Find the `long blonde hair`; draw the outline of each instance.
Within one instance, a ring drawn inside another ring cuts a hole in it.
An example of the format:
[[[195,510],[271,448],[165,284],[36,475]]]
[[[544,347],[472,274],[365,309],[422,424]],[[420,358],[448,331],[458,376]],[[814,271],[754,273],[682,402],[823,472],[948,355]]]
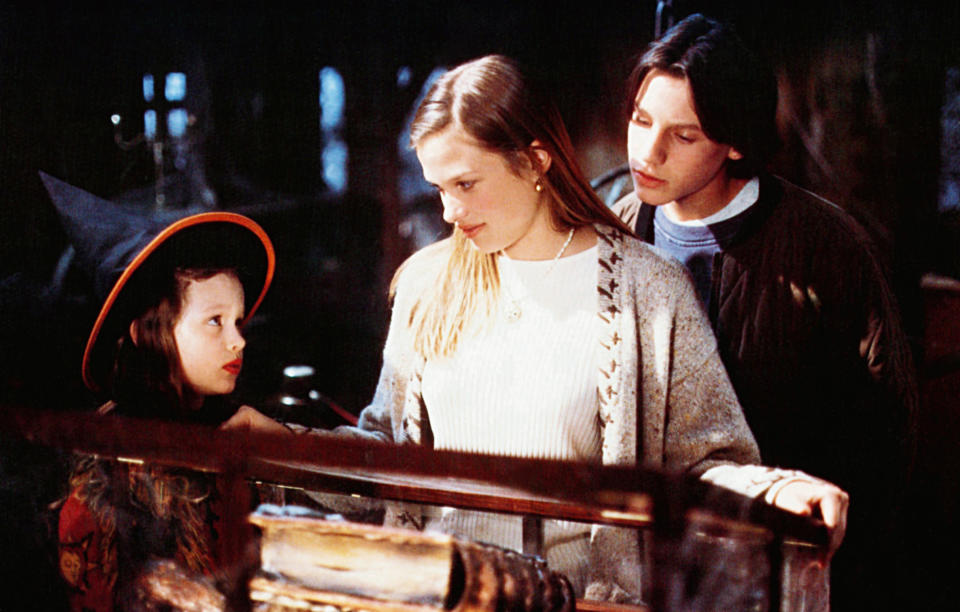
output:
[[[606,206],[593,191],[576,163],[570,138],[559,112],[550,100],[521,70],[513,60],[499,55],[490,55],[461,64],[445,73],[431,88],[418,108],[411,127],[411,145],[415,148],[426,138],[452,125],[461,129],[483,147],[501,155],[515,173],[530,165],[541,174],[540,180],[552,223],[558,231],[598,223],[616,227],[629,234],[630,230]],[[491,316],[500,292],[496,253],[481,253],[472,246],[459,229],[455,228],[451,237],[437,248],[448,249],[446,262],[436,282],[431,283],[415,303],[408,322],[414,334],[414,349],[427,359],[449,356],[454,352],[465,331],[477,315]],[[533,142],[550,156],[550,167],[544,173],[532,146]],[[393,291],[404,264],[394,278]]]

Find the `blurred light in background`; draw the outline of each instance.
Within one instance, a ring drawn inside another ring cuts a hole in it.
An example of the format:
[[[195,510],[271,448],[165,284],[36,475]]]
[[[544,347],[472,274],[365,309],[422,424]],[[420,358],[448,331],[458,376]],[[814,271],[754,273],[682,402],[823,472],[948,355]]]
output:
[[[156,136],[157,129],[156,112],[153,110],[147,110],[144,114],[144,136],[149,140],[153,140]]]
[[[178,72],[173,72],[166,75],[164,96],[169,101],[181,101],[185,98],[186,92],[186,74]]]
[[[142,79],[143,98],[147,102],[152,102],[154,97],[154,80],[152,74],[145,74]]]
[[[179,108],[170,110],[167,116],[167,131],[170,136],[176,138],[181,138],[185,136],[189,119],[186,109]]]
[[[319,98],[322,151],[321,152],[322,176],[328,188],[335,193],[341,193],[346,190],[348,175],[347,169],[348,159],[348,148],[342,137],[342,132],[345,121],[345,87],[343,79],[339,72],[334,67],[323,67],[319,73]]]

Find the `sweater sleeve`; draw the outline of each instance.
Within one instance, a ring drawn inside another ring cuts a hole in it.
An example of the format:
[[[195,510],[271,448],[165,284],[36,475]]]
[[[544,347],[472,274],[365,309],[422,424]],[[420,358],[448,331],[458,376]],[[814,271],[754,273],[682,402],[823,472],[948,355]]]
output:
[[[405,325],[409,310],[405,308],[406,298],[402,287],[398,287],[393,306],[389,328],[382,355],[382,364],[375,393],[371,402],[361,413],[356,427],[342,426],[335,429],[337,434],[388,442],[396,441],[398,422],[401,414],[411,373],[412,353],[410,335]]]
[[[740,465],[726,464],[714,466],[701,475],[701,480],[729,489],[750,498],[762,498],[766,503],[771,505],[775,502],[777,494],[788,484],[799,481],[821,484],[828,484],[827,482],[798,470],[779,468],[760,465]]]
[[[701,474],[712,467],[726,463],[760,463],[759,451],[720,357],[714,335],[694,292],[692,282],[685,275],[675,296],[672,338],[672,348],[664,446],[666,469]]]
[[[604,460],[607,464],[630,465],[639,460],[653,468],[698,475],[717,465],[760,462],[758,450],[716,349],[716,342],[684,267],[647,246],[631,240],[623,241],[620,261],[617,241],[607,236],[610,245],[601,261],[601,320],[617,321],[616,315],[623,312],[612,339],[603,346],[618,359],[609,371],[622,374],[622,385],[613,387],[615,401],[608,402],[608,417],[605,421]],[[587,599],[639,603],[641,548],[636,530],[596,524],[591,533],[591,570],[586,591]],[[608,374],[601,368],[604,381]],[[614,272],[602,274],[608,267]]]

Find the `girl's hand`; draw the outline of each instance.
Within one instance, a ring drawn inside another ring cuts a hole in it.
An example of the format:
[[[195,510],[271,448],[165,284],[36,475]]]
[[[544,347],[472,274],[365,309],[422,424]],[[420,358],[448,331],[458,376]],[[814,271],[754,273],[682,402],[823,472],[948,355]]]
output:
[[[814,516],[819,515],[830,531],[831,540],[828,558],[836,551],[845,536],[849,496],[845,491],[826,481],[814,481],[798,479],[785,485],[776,495],[772,503],[778,507],[801,515]]]
[[[242,405],[234,415],[220,426],[220,429],[236,431],[245,430],[259,433],[288,434],[292,433],[289,429],[280,423],[266,416],[249,405]]]

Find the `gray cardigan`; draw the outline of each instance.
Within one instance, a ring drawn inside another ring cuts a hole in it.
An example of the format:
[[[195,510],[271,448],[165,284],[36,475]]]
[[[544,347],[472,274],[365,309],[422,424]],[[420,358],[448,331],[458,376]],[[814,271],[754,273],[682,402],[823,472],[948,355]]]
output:
[[[611,228],[598,225],[598,315],[602,320],[601,357],[597,373],[605,465],[637,465],[698,475],[721,463],[758,463],[759,453],[718,355],[714,335],[701,309],[687,272],[680,264],[658,253],[655,248]],[[418,252],[408,260],[399,278],[380,378],[373,401],[361,414],[359,428],[368,435],[384,441],[422,443],[429,427],[426,408],[419,395],[419,378],[424,360],[415,353],[406,321],[420,292],[438,277],[449,245],[445,239]]]
[[[667,471],[701,475],[712,467],[759,462],[759,453],[717,351],[717,344],[685,268],[649,245],[607,226],[598,226],[598,315],[601,320],[601,356],[597,369],[597,387],[602,433],[602,460],[605,465],[629,466],[638,464]],[[390,327],[383,354],[383,365],[373,402],[360,415],[359,428],[341,432],[397,443],[430,443],[428,410],[420,396],[420,377],[425,361],[413,350],[413,339],[407,323],[416,298],[441,274],[450,244],[446,239],[414,254],[405,264],[398,281]],[[595,525],[591,536],[590,582],[585,594],[590,599],[636,600],[640,592],[640,549],[636,531]],[[772,483],[790,474],[777,470],[754,470],[750,473],[726,470],[715,482],[753,496],[769,490]],[[421,525],[415,507],[390,506],[387,521],[399,525]]]

